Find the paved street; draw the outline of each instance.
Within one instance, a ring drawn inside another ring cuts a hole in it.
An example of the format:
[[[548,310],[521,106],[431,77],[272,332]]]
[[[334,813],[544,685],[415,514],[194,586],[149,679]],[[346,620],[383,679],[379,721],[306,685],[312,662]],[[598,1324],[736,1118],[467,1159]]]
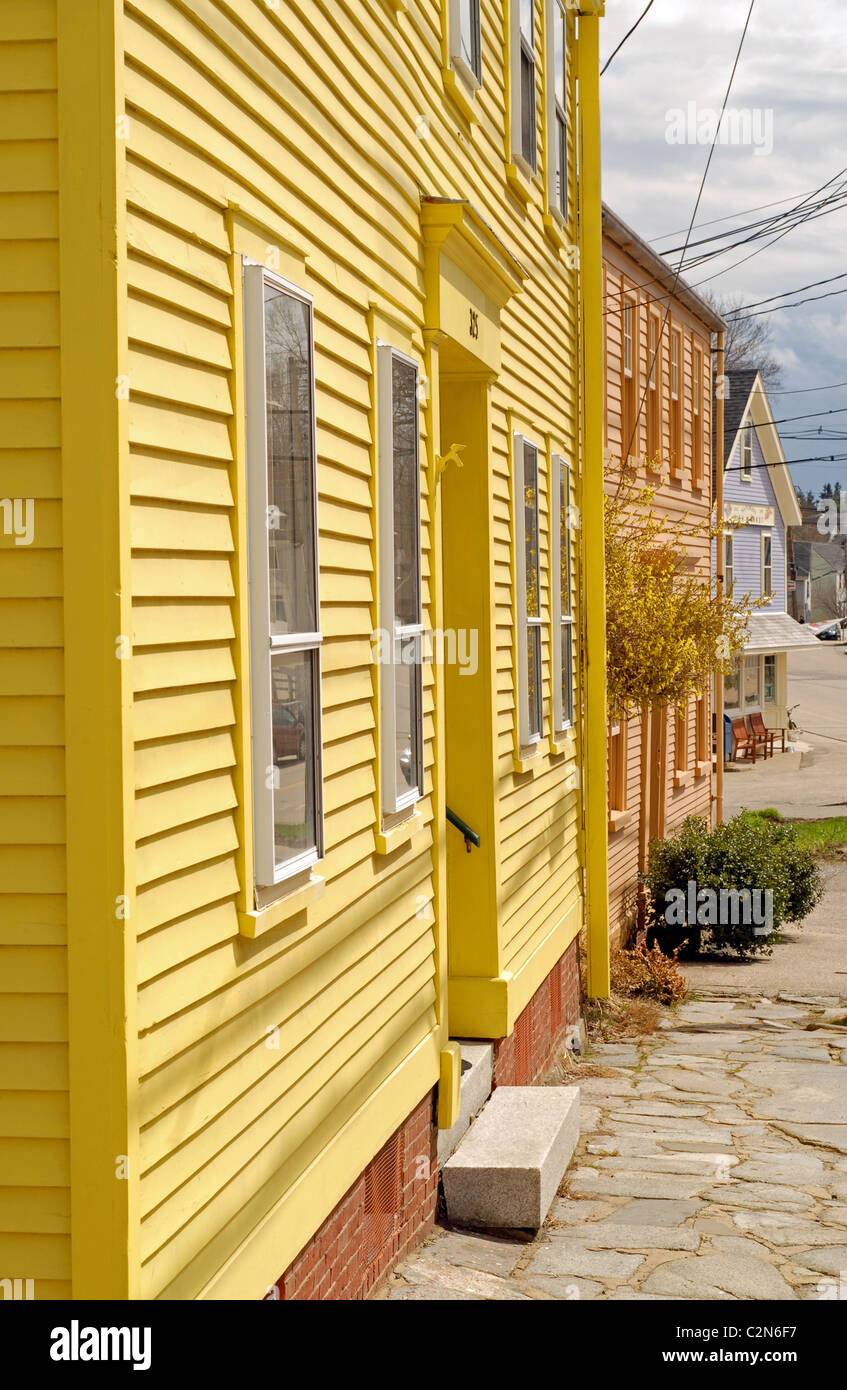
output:
[[[755,766],[738,764],[725,776],[725,814],[728,818],[742,808],[761,809],[774,806],[786,816],[809,820],[847,814],[847,644],[820,642],[817,648],[802,648],[788,654],[788,701],[800,730],[797,736],[807,748],[801,759],[779,756]]]
[[[664,1018],[659,1034],[636,1043],[609,1044],[595,1048],[590,1061],[602,1061],[609,1074],[581,1081],[582,1137],[562,1191],[545,1226],[535,1239],[512,1232],[497,1236],[443,1229],[399,1268],[383,1295],[392,1300],[757,1300],[834,1299],[847,1275],[847,1028],[835,1026],[847,1011],[836,999],[790,1003],[752,997],[744,999],[699,999]]]

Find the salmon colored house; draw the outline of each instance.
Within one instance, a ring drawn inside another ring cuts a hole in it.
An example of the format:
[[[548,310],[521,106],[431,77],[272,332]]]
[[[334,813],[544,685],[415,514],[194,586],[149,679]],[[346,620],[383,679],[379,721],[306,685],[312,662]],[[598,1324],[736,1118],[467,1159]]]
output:
[[[0,8],[0,494],[18,504],[0,544],[0,1279],[33,1279],[36,1298],[202,1299],[361,1298],[434,1218],[437,1133],[457,1118],[461,1038],[492,1039],[496,1084],[536,1081],[579,1016],[579,934],[587,941],[589,989],[608,992],[604,632],[596,578],[586,622],[583,574],[602,575],[601,235],[598,68],[600,0],[190,0],[7,0]]]
[[[712,334],[723,330],[723,320],[635,233],[607,207],[603,208],[605,458],[616,469],[624,459],[638,482],[656,488],[652,507],[673,525],[687,515],[692,531],[707,522],[712,510]],[[638,871],[644,867],[650,841],[670,834],[689,815],[712,819],[713,718],[711,684],[682,707],[633,710],[609,724],[609,869],[610,921],[613,938],[623,941],[631,928]],[[710,583],[711,549],[707,533],[686,537],[686,566]]]

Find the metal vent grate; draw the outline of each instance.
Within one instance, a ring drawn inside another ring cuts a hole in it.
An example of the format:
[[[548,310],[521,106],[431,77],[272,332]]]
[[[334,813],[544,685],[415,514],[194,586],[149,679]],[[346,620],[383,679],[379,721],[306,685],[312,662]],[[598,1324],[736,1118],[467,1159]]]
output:
[[[398,1225],[402,1196],[401,1150],[399,1133],[395,1133],[379,1153],[365,1173],[364,1221],[364,1239],[367,1259],[371,1260],[390,1239]]]

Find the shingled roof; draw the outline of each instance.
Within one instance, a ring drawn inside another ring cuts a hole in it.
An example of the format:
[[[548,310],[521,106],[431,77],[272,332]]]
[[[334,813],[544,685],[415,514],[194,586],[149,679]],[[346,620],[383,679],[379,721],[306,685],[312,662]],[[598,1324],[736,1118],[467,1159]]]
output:
[[[726,466],[729,460],[729,456],[749,400],[758,372],[757,368],[745,368],[730,371],[725,374],[728,388],[724,397],[724,461]]]

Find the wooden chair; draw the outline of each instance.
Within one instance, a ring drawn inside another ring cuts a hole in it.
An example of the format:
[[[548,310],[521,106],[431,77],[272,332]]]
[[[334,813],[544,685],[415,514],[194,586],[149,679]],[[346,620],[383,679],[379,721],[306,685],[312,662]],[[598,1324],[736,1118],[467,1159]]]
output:
[[[739,751],[743,751],[743,757],[756,763],[757,742],[748,730],[744,718],[740,717],[732,720],[732,733],[733,743],[731,760],[735,763]]]
[[[773,756],[775,732],[765,726],[761,712],[752,712],[748,720],[748,727],[751,735],[755,741],[757,746],[763,745],[765,758]]]
[[[781,736],[781,750],[784,754],[786,750],[786,737],[788,730],[781,726],[770,728],[765,726],[761,713],[755,713],[750,716],[753,730],[757,735],[762,732],[771,736],[771,744],[772,745],[777,735]],[[774,748],[771,746],[772,753]]]

